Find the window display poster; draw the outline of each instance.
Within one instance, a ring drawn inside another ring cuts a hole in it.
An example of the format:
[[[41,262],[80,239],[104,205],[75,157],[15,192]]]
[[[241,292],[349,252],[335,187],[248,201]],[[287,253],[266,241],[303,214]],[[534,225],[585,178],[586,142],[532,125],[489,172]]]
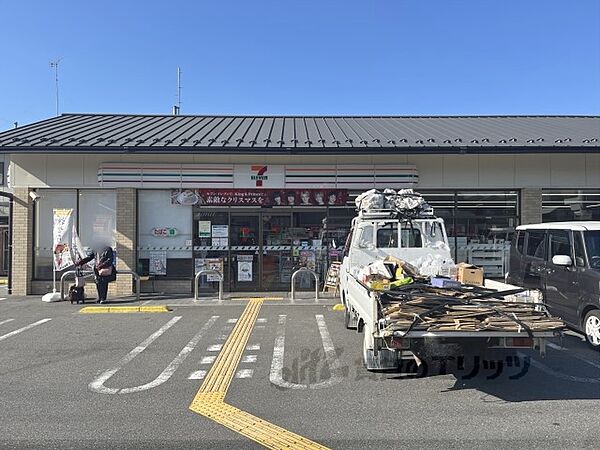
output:
[[[304,267],[306,267],[312,270],[315,270],[316,266],[316,255],[314,251],[308,250],[301,250],[300,253],[300,265]]]
[[[215,238],[227,238],[229,235],[229,226],[227,225],[212,225],[212,237]]]
[[[212,246],[215,247],[224,247],[228,246],[228,238],[226,237],[222,238],[213,238],[212,241]]]
[[[223,259],[219,258],[196,258],[194,262],[195,264],[195,274],[197,274],[200,270],[204,269],[208,269],[215,270],[222,274],[223,274]],[[215,282],[219,281],[219,277],[213,274],[206,275],[206,282]]]
[[[167,251],[149,251],[149,275],[166,275],[167,257]]]
[[[199,221],[198,224],[198,236],[201,237],[211,237],[211,221]]]
[[[253,279],[253,255],[237,255],[238,269],[238,282],[251,282]]]

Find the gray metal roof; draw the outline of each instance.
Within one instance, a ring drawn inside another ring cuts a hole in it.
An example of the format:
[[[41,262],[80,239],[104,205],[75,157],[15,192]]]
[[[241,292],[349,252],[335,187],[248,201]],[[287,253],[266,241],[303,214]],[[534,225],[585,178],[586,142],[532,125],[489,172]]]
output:
[[[63,114],[63,115],[0,133],[0,152],[29,152],[101,152],[105,151],[174,152],[281,152],[298,150],[303,153],[329,153],[344,150],[351,152],[411,152],[416,150],[438,152],[467,151],[471,152],[550,151],[598,151],[600,147],[600,116],[430,116],[426,117],[274,116],[192,116],[101,114]]]

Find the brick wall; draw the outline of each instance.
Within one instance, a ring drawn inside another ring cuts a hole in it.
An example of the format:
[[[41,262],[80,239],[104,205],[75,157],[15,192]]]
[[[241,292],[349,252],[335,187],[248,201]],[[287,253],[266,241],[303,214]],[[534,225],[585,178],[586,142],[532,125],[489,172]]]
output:
[[[137,221],[137,202],[136,189],[132,188],[118,188],[117,194],[116,235],[116,240],[118,256],[117,272],[128,270],[136,271],[136,257],[137,235],[136,223]],[[131,275],[126,275],[122,274],[117,276],[116,282],[112,283],[109,288],[109,295],[124,296],[132,295],[134,290],[134,284]]]
[[[13,248],[12,259],[12,293],[15,295],[27,295],[31,293],[31,281],[33,274],[33,268],[32,251],[33,243],[32,239],[33,229],[33,202],[29,194],[29,188],[14,188],[13,219],[12,225],[13,229],[12,244]]]
[[[521,190],[521,224],[529,224],[542,222],[542,189],[532,188],[526,188]]]

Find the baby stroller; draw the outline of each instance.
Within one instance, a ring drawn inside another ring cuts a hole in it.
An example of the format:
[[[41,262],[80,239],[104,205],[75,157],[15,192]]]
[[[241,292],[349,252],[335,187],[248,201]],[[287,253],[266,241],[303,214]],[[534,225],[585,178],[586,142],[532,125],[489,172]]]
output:
[[[69,291],[69,299],[72,305],[75,301],[76,305],[80,303],[85,304],[85,291],[84,293],[85,280],[82,267],[76,264],[75,269],[75,284],[70,286]]]

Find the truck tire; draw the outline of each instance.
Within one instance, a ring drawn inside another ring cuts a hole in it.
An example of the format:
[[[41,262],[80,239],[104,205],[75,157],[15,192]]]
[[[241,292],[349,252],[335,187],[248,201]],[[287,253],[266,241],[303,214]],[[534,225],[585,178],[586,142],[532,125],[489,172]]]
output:
[[[600,350],[600,310],[592,310],[587,313],[584,320],[583,327],[587,342],[591,347],[595,349]]]

